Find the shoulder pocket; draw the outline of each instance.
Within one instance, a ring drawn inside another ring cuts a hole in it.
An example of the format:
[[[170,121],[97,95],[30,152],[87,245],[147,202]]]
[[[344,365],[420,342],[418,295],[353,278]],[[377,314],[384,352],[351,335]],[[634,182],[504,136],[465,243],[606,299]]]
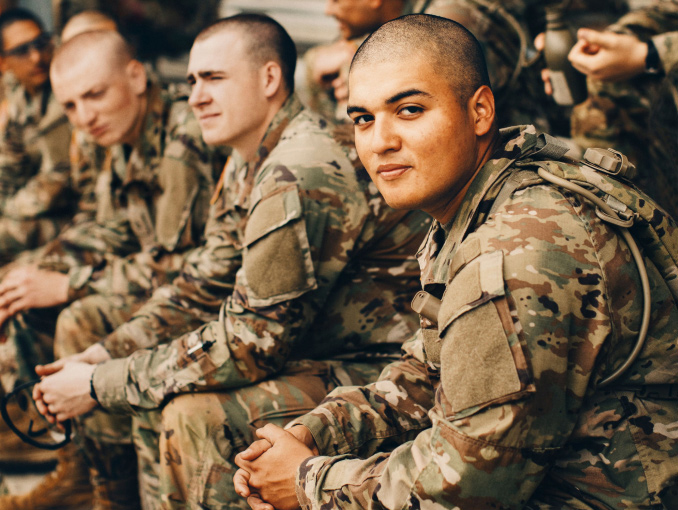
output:
[[[284,300],[291,299],[317,287],[311,254],[304,221],[301,201],[297,186],[292,186],[264,197],[254,204],[245,227],[245,249],[243,261],[249,303],[253,306],[268,306]]]
[[[443,297],[439,314],[440,336],[442,343],[440,354],[441,364],[441,381],[446,401],[446,415],[455,415],[468,409],[467,415],[492,404],[498,404],[519,398],[534,390],[526,359],[512,320],[505,294],[503,271],[503,252],[497,251],[479,256],[464,267],[448,285]]]

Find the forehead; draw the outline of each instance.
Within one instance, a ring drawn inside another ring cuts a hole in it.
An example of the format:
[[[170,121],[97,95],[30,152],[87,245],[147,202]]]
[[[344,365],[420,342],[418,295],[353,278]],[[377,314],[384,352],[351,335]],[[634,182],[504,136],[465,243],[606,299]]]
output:
[[[99,53],[94,51],[89,51],[77,58],[73,59],[65,65],[60,65],[58,70],[52,69],[51,77],[53,90],[59,101],[64,102],[74,99],[98,87],[124,84],[125,80],[124,70],[112,64],[112,59],[107,59]]]
[[[2,32],[2,36],[4,49],[9,49],[32,40],[41,33],[40,28],[33,21],[27,20],[21,20],[6,26]]]
[[[395,56],[390,59],[376,62],[367,60],[352,68],[349,77],[349,105],[354,106],[374,108],[386,105],[389,99],[405,91],[412,90],[418,90],[424,92],[434,99],[439,98],[447,99],[452,95],[451,88],[446,79],[429,63],[428,59],[402,58]]]
[[[212,35],[205,39],[195,42],[190,52],[188,71],[189,74],[197,73],[206,71],[225,70],[239,65],[247,60],[243,38],[238,29],[227,29]]]

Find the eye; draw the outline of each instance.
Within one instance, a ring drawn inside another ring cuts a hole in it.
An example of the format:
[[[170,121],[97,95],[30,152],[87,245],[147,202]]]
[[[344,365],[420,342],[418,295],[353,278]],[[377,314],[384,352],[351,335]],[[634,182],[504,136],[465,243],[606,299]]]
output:
[[[370,122],[373,121],[373,116],[364,114],[366,115],[361,115],[357,116],[352,119],[355,126],[361,126],[365,125]]]
[[[399,110],[399,114],[404,117],[414,117],[420,115],[424,110],[421,106],[408,105],[403,107]]]

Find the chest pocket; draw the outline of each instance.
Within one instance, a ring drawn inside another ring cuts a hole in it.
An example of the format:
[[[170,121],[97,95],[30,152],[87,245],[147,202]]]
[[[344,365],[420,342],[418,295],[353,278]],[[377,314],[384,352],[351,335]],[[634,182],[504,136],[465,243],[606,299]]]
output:
[[[266,306],[297,297],[317,287],[312,258],[302,212],[302,206],[297,187],[291,186],[282,191],[276,191],[264,197],[253,206],[245,227],[245,248],[243,258],[243,265],[248,293],[248,300],[251,306]]]
[[[505,293],[503,273],[503,252],[497,251],[479,256],[461,269],[448,285],[442,300],[438,318],[440,336],[442,344],[440,348],[441,382],[445,397],[446,415],[454,415],[465,410],[470,414],[489,405],[502,403],[519,398],[534,388],[522,347],[513,324]]]

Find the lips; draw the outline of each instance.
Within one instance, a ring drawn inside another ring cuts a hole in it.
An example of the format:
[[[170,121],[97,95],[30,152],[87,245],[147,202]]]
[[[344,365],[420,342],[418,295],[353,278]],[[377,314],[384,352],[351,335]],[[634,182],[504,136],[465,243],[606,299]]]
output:
[[[218,117],[221,114],[215,113],[212,113],[208,114],[204,114],[199,116],[199,121],[202,122],[208,121],[211,119]]]
[[[94,138],[98,138],[102,136],[107,130],[107,126],[99,126],[89,130],[90,135],[94,137]]]
[[[411,169],[411,166],[402,164],[387,164],[381,165],[377,168],[377,173],[380,178],[386,180],[393,180],[399,178],[409,170]]]

